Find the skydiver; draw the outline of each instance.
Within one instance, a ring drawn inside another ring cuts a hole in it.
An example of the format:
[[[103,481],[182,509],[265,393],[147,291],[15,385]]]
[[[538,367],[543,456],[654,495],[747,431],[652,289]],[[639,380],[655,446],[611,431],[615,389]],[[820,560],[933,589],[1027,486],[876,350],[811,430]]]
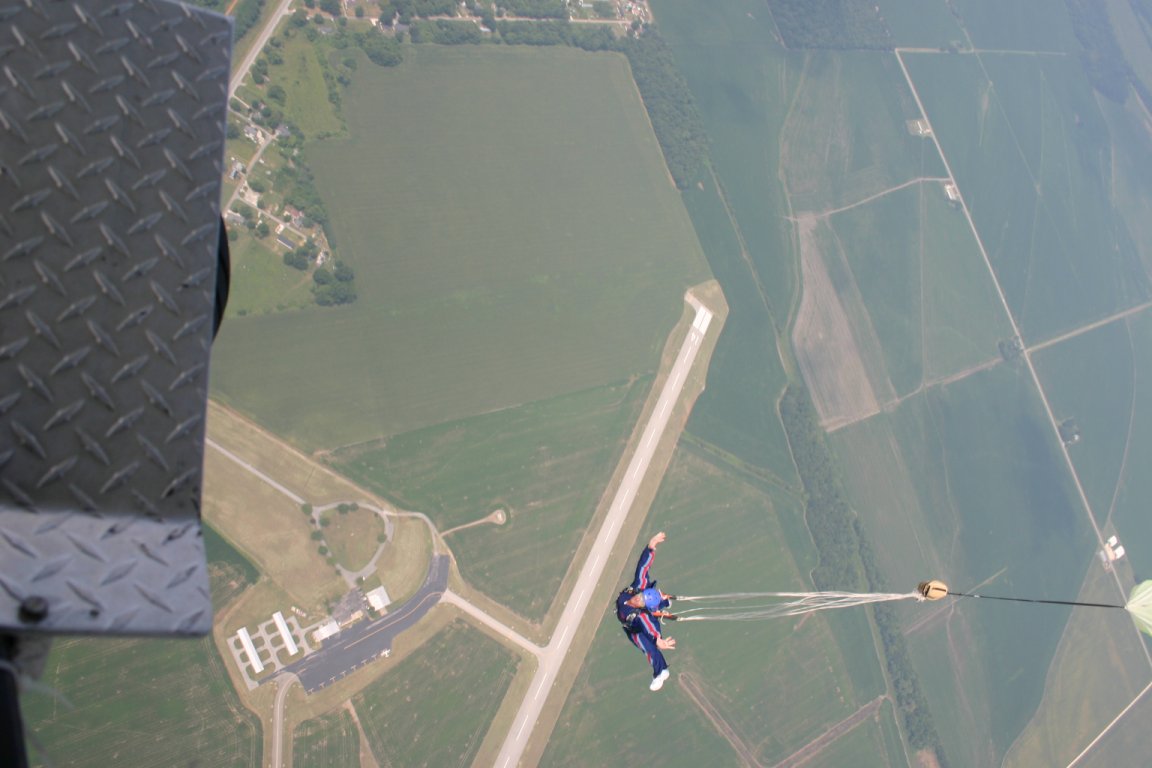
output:
[[[669,677],[668,665],[661,651],[676,648],[676,640],[661,636],[660,617],[674,618],[663,610],[669,607],[672,597],[655,588],[656,581],[650,578],[650,571],[657,546],[667,538],[663,531],[653,536],[639,557],[633,582],[619,594],[616,603],[617,616],[629,640],[645,654],[653,669],[653,678],[649,690],[658,691]]]

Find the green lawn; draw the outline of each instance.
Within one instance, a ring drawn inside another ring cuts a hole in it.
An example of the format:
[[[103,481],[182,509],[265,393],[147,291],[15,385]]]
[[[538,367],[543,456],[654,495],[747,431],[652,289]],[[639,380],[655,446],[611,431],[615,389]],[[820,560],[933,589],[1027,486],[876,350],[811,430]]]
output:
[[[325,541],[337,563],[352,572],[365,567],[380,545],[379,537],[384,536],[385,526],[377,513],[361,508],[341,513],[338,509],[327,510],[323,515],[330,523],[322,529]]]
[[[515,656],[498,643],[460,621],[455,621],[433,637],[406,659],[351,699],[374,756],[380,765],[427,766],[469,766],[479,747],[501,700],[519,665]]]
[[[309,274],[284,265],[281,247],[277,246],[274,233],[261,240],[241,227],[239,240],[231,244],[232,280],[228,306],[227,325],[231,325],[247,317],[308,308],[314,305],[311,293],[312,280]]]
[[[742,623],[698,622],[666,625],[666,633],[678,640],[678,648],[667,655],[674,675],[657,697],[646,689],[652,673],[641,654],[623,637],[616,621],[607,612],[550,740],[542,765],[601,765],[605,755],[621,754],[634,746],[636,729],[642,727],[646,740],[661,744],[661,764],[686,766],[738,764],[736,754],[688,695],[679,675],[689,673],[715,711],[763,765],[772,765],[807,743],[881,693],[878,662],[872,651],[871,673],[857,661],[864,686],[857,687],[827,621],[821,617]],[[777,499],[682,448],[676,455],[655,502],[646,530],[666,530],[668,539],[659,552],[652,571],[663,589],[683,594],[800,589],[810,585],[788,549],[810,556],[798,536],[805,536],[796,505],[786,496]],[[844,638],[866,655],[873,645],[864,620],[864,635]],[[626,584],[634,566],[631,562],[619,580]],[[858,765],[846,759],[839,765]]]
[[[650,376],[631,382],[622,382],[400,435],[381,445],[365,445],[336,452],[330,459],[342,472],[407,508],[428,513],[441,531],[478,520],[499,508],[506,511],[505,525],[481,525],[448,535],[462,573],[469,582],[532,621],[542,618],[606,486],[650,388]]]
[[[359,733],[350,713],[344,709],[304,721],[297,726],[292,736],[292,768],[343,768],[359,764],[360,758]]]
[[[343,97],[350,137],[309,144],[305,153],[331,215],[341,256],[355,268],[359,301],[350,306],[240,319],[225,325],[214,351],[214,394],[307,448],[347,445],[603,384],[653,370],[669,330],[681,312],[683,291],[708,276],[700,248],[680,199],[675,193],[623,57],[564,49],[423,46],[406,49],[404,65],[386,71],[363,62]]]

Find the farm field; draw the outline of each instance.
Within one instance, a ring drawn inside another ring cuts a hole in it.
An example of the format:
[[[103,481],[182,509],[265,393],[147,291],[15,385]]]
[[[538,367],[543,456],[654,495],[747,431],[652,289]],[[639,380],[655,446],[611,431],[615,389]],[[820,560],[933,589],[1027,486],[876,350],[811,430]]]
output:
[[[1149,280],[1124,222],[1110,205],[1111,143],[1105,123],[1077,58],[985,54],[978,57],[905,54],[905,61],[948,159],[1026,342],[1039,341],[1142,302],[1149,296]]]
[[[1149,663],[1142,646],[1143,642],[1130,617],[1123,611],[1076,610],[1071,614],[1046,681],[1044,696],[1033,720],[1013,745],[1003,764],[1008,768],[1042,765],[1068,765],[1115,716],[1137,696],[1150,679]],[[1116,587],[1112,574],[1092,562],[1083,588],[1076,599],[1083,601],[1117,603]]]
[[[928,575],[947,574],[946,581],[957,590],[1063,599],[1078,592],[1084,571],[1093,561],[1094,537],[1076,498],[1034,389],[1019,368],[1001,365],[906,400],[894,413],[836,432],[831,442],[840,460],[849,497],[865,523],[882,567],[896,589],[913,586]],[[1047,669],[1069,614],[1065,608],[1022,614],[1018,607],[961,601],[928,614],[916,606],[902,609],[905,626],[915,623],[907,638],[936,720],[957,725],[940,731],[948,756],[963,765],[998,761],[1031,717],[1043,691]],[[946,647],[953,659],[940,670],[927,669]]]
[[[682,203],[675,193],[623,58],[568,49],[421,46],[407,50],[404,64],[388,71],[363,62],[343,96],[349,137],[307,144],[305,153],[330,212],[341,257],[355,268],[359,301],[350,306],[240,319],[225,325],[214,350],[213,394],[306,449],[336,448],[615,381],[653,370],[667,331],[680,313],[683,290],[707,277],[707,268]]]
[[[517,658],[494,640],[460,621],[453,621],[406,659],[355,696],[352,701],[376,760],[382,765],[427,766],[466,766],[471,763],[497,710],[497,702],[502,698],[519,665]]]
[[[700,186],[687,189],[682,195],[714,274],[721,280],[730,313],[709,369],[708,384],[693,411],[687,430],[732,456],[745,467],[786,484],[795,483],[795,472],[774,404],[787,382],[784,366],[775,350],[777,329],[772,311],[786,312],[795,292],[796,268],[788,254],[790,247],[787,222],[768,212],[783,211],[783,193],[779,183],[777,154],[763,148],[778,134],[796,77],[780,48],[771,41],[771,19],[762,3],[752,0],[717,4],[702,16],[694,3],[677,0],[660,0],[652,5],[679,66],[692,88],[713,143],[711,149],[713,171]],[[725,178],[723,190],[717,184],[721,172]]]
[[[541,765],[597,765],[605,754],[619,754],[634,743],[637,709],[643,710],[646,738],[662,745],[662,761],[671,765],[738,764],[738,752],[710,720],[700,702],[756,761],[769,765],[792,753],[883,692],[878,663],[873,655],[874,676],[858,688],[846,669],[839,645],[822,617],[746,623],[697,622],[666,626],[679,645],[668,654],[673,674],[660,695],[653,698],[645,686],[652,675],[642,655],[626,641],[613,617],[606,613],[544,754]],[[708,594],[733,590],[786,589],[808,584],[789,549],[795,547],[804,563],[812,557],[802,546],[805,533],[796,503],[786,495],[769,495],[689,451],[678,449],[640,539],[659,529],[667,532],[668,540],[660,549],[651,571],[663,589],[692,594]],[[844,640],[871,649],[871,635],[864,635]],[[618,578],[622,584],[630,579],[634,562]]]
[[[892,32],[895,45],[905,47],[926,47],[943,48],[955,43],[966,44],[963,31],[950,13],[944,0],[932,0],[926,3],[915,0],[878,0],[881,16]]]
[[[1060,423],[1070,419],[1081,430],[1081,440],[1068,448],[1098,524],[1103,527],[1108,521],[1120,488],[1127,458],[1127,450],[1132,439],[1135,413],[1136,356],[1148,350],[1136,350],[1128,322],[1118,321],[1033,353],[1033,361],[1056,418]],[[1140,456],[1133,456],[1133,468],[1140,465]]]
[[[803,212],[829,213],[920,177],[941,177],[944,172],[938,154],[925,147],[924,139],[910,132],[906,122],[920,116],[897,62],[890,54],[813,52],[803,56],[800,82],[781,132],[779,150],[782,175],[789,201],[789,212],[797,215]]]
[[[882,370],[897,396],[904,397],[937,380],[951,376],[969,367],[985,364],[998,359],[997,341],[1011,337],[1011,328],[963,214],[947,202],[941,182],[927,180],[828,218],[838,256],[846,262],[847,274],[831,281],[844,304],[858,292],[865,315],[852,320],[853,333],[868,327],[874,328],[881,353]],[[885,382],[873,378],[873,389],[880,390]],[[825,261],[837,261],[837,253],[825,253]],[[925,151],[936,152],[930,143],[922,142]]]
[[[1146,311],[1038,351],[1033,359],[1058,419],[1074,419],[1082,438],[1068,448],[1099,525],[1122,535],[1137,573],[1147,573],[1152,566],[1152,555],[1147,551],[1152,535],[1144,501],[1152,490],[1143,468],[1147,463],[1152,446],[1152,368],[1149,355],[1152,350],[1152,316]]]
[[[1077,43],[1066,13],[1061,12],[1052,13],[1052,5],[1045,0],[1020,0],[1007,4],[989,0],[957,0],[953,5],[959,13],[975,47],[983,49],[1002,49],[1022,51],[1076,51]]]
[[[359,764],[361,758],[359,733],[350,713],[343,708],[334,712],[304,721],[297,726],[292,736],[292,768],[341,768]]]
[[[441,532],[479,521],[500,509],[505,515],[505,524],[484,524],[450,533],[447,540],[457,556],[461,573],[470,583],[532,621],[539,621],[550,606],[561,579],[606,486],[651,386],[651,377],[616,383],[399,435],[384,444],[369,444],[338,451],[329,460],[348,476],[394,499],[400,506],[429,514]]]

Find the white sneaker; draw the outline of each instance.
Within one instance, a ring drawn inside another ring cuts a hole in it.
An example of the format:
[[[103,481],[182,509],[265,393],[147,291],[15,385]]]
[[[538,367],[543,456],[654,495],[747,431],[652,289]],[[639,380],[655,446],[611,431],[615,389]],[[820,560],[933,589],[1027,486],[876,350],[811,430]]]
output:
[[[654,678],[650,684],[650,691],[657,691],[661,689],[664,683],[670,676],[669,670],[666,667],[658,676]]]

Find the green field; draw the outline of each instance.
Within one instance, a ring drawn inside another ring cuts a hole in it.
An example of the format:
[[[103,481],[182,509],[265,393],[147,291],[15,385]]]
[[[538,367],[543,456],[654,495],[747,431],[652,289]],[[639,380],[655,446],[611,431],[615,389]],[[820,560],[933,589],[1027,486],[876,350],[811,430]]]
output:
[[[1035,355],[1035,364],[1058,419],[1073,418],[1081,429],[1081,441],[1068,448],[1100,526],[1111,525],[1126,540],[1133,566],[1141,579],[1152,570],[1152,555],[1143,544],[1152,541],[1152,530],[1145,501],[1152,492],[1152,485],[1144,469],[1152,452],[1152,317],[1145,311],[1125,321],[1119,321],[1047,348]]]
[[[703,16],[694,2],[660,0],[652,4],[679,66],[691,86],[712,140],[713,169],[724,176],[724,196],[711,175],[702,186],[685,190],[684,199],[714,275],[721,281],[730,312],[709,369],[708,384],[694,408],[688,431],[763,474],[794,485],[795,473],[774,404],[787,382],[783,364],[775,352],[777,327],[772,312],[786,313],[796,289],[796,269],[790,254],[790,226],[778,216],[764,213],[783,209],[783,192],[778,180],[778,156],[764,148],[777,138],[796,79],[780,49],[771,41],[772,19],[761,1],[733,2],[714,5]]]
[[[359,301],[351,306],[245,318],[225,325],[214,350],[214,394],[308,449],[351,444],[620,380],[653,369],[665,338],[681,312],[683,291],[708,276],[694,232],[672,185],[623,57],[564,49],[424,46],[406,49],[404,65],[385,71],[363,61],[343,97],[350,137],[309,144],[305,153],[329,210],[341,256],[355,268]]]
[[[980,585],[989,593],[1067,600],[1078,592],[1085,568],[1092,562],[1095,543],[1034,390],[1026,374],[1017,367],[1001,365],[905,401],[894,413],[836,432],[831,442],[840,458],[848,493],[875,543],[878,559],[896,589],[909,588],[927,576],[941,578],[963,592]],[[938,614],[907,638],[937,722],[959,723],[963,727],[940,729],[947,755],[961,764],[986,764],[991,756],[1002,756],[1032,715],[1043,691],[1048,666],[1069,614],[1066,609],[1022,611],[1011,604],[961,603],[947,607],[947,625]],[[904,614],[906,624],[928,620],[925,609],[908,607]],[[928,669],[945,649],[952,661],[938,670]]]
[[[372,444],[337,451],[330,459],[341,472],[397,502],[402,507],[426,512],[441,531],[479,520],[499,508],[506,511],[506,524],[482,525],[452,533],[447,537],[467,581],[529,619],[538,622],[549,608],[562,577],[607,484],[651,386],[650,376],[634,381],[605,386],[403,434],[382,445]]]
[[[851,273],[843,280],[834,280],[844,302],[857,289],[867,314],[857,325],[868,323],[875,330],[882,352],[884,367],[897,395],[906,396],[923,385],[997,358],[997,341],[1011,336],[1011,328],[962,212],[948,204],[941,183],[933,181],[913,185],[864,205],[834,215],[829,220],[835,234],[835,241]]]
[[[881,15],[889,27],[897,46],[942,48],[958,43],[965,46],[964,34],[955,17],[951,15],[946,0],[879,0]]]
[[[1036,342],[1148,299],[1149,280],[1125,224],[1110,205],[1111,141],[1093,93],[1075,57],[1029,57],[1010,55],[954,56],[906,54],[905,60],[1025,339]]]
[[[849,205],[918,177],[941,177],[944,172],[939,156],[926,148],[924,139],[911,133],[905,123],[920,116],[897,61],[888,53],[820,53],[807,54],[802,61],[801,84],[796,92],[781,134],[779,148],[781,166],[792,213],[811,211],[819,213]]]
[[[292,768],[343,768],[360,764],[360,748],[359,733],[350,713],[343,709],[302,722],[296,728],[292,737]]]
[[[1114,505],[1128,457],[1127,450],[1132,439],[1135,413],[1136,355],[1147,355],[1147,349],[1137,350],[1128,324],[1120,320],[1034,353],[1033,362],[1057,420],[1073,419],[1081,431],[1081,441],[1068,448],[1098,524],[1104,526]],[[1132,468],[1143,465],[1140,456],[1132,456]]]
[[[737,764],[737,755],[685,689],[684,673],[724,723],[762,764],[773,764],[803,746],[883,691],[866,620],[863,636],[843,637],[861,653],[854,666],[864,684],[857,686],[826,620],[816,617],[747,623],[695,622],[664,627],[680,643],[668,656],[674,676],[657,697],[646,689],[651,673],[642,655],[623,637],[616,621],[606,612],[544,755],[541,765],[601,765],[605,755],[621,754],[634,746],[638,726],[647,740],[661,745],[661,763],[688,766]],[[772,496],[692,453],[680,448],[658,494],[646,530],[668,532],[652,570],[663,589],[689,594],[803,588],[810,584],[789,549],[793,548],[808,568],[813,553],[795,502],[787,495]],[[631,562],[619,580],[626,584],[634,567]],[[882,739],[870,737],[870,744],[883,744]]]
[[[375,512],[362,508],[352,509],[346,505],[344,513],[337,509],[330,509],[323,513],[322,519],[328,519],[328,525],[321,527],[325,542],[336,561],[347,570],[356,571],[366,566],[379,548],[385,533],[385,524]]]
[[[1016,741],[1003,764],[1011,768],[1024,768],[1037,765],[1068,765],[1108,724],[1115,716],[1136,697],[1149,679],[1148,662],[1141,647],[1142,639],[1129,616],[1122,611],[1077,610],[1072,613],[1046,681],[1044,697],[1033,720]],[[1118,600],[1112,575],[1093,562],[1078,599],[1082,601],[1112,603]],[[1144,757],[1135,751],[1129,759],[1116,761],[1114,765],[1139,764]]]
[[[455,621],[429,640],[411,655],[352,699],[360,722],[377,762],[382,765],[425,766],[468,766],[477,752],[499,703],[519,664],[515,656],[498,643],[462,622]]]
[[[952,6],[959,13],[975,47],[985,49],[1001,49],[1031,51],[1076,51],[1078,46],[1069,21],[1062,5],[1055,5],[1047,0],[1017,0],[1007,3],[996,0],[953,0]]]

